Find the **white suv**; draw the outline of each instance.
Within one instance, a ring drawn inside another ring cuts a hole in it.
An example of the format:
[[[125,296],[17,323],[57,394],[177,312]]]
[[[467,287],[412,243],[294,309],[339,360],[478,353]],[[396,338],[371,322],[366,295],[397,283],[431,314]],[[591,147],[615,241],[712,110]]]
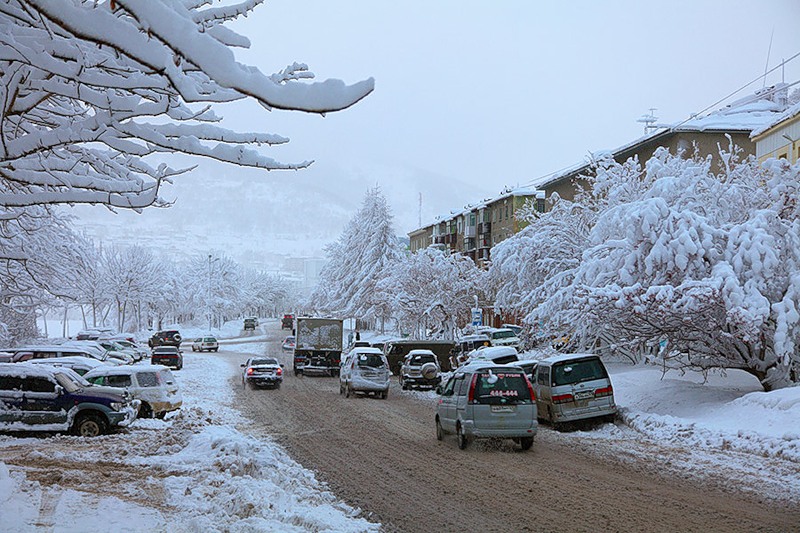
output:
[[[164,418],[167,412],[179,409],[182,404],[182,397],[173,374],[168,368],[158,365],[111,366],[99,367],[90,371],[82,377],[93,384],[127,389],[134,398],[141,401],[139,412],[139,418]]]

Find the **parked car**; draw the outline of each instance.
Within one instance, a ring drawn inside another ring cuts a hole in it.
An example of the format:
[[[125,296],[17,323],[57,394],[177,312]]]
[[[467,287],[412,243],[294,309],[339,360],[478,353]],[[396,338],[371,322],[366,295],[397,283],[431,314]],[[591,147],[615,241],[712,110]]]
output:
[[[294,350],[296,344],[296,340],[294,336],[287,336],[284,340],[282,344],[282,348],[283,350],[292,351]]]
[[[519,325],[515,324],[503,324],[502,323],[501,328],[511,330],[516,336],[521,338],[522,330],[523,332],[523,327]]]
[[[109,337],[117,334],[115,329],[111,327],[99,326],[80,331],[75,335],[75,340],[97,340],[104,337]]]
[[[411,351],[407,354],[402,363],[399,375],[399,382],[402,390],[407,390],[413,388],[428,388],[433,389],[441,383],[440,368],[436,355],[430,350],[419,349]]]
[[[451,368],[457,368],[465,363],[470,353],[481,347],[492,345],[489,336],[485,334],[475,334],[461,337],[457,342],[451,358]]]
[[[69,344],[66,343],[61,345],[46,345],[28,346],[10,350],[13,354],[8,362],[22,362],[39,359],[47,359],[67,357],[80,357],[91,358],[99,361],[108,362],[112,364],[121,364],[121,361],[114,359],[109,359],[108,354],[101,348],[94,346],[84,346]]]
[[[133,356],[129,353],[106,349],[97,341],[85,341],[69,340],[64,342],[61,346],[66,347],[75,347],[88,352],[94,357],[100,360],[107,362],[111,361],[117,364],[133,364],[135,361]]]
[[[243,327],[245,331],[251,330],[255,330],[258,325],[258,319],[255,317],[248,317],[244,319],[244,323]]]
[[[261,387],[279,388],[283,380],[283,365],[279,364],[275,358],[259,356],[250,358],[244,363],[240,365],[243,369],[242,374],[242,384],[245,389],[248,385],[252,387],[263,386]]]
[[[212,351],[217,352],[219,348],[218,342],[216,338],[211,336],[208,336],[195,339],[192,345],[192,351],[197,351],[201,352],[206,351]]]
[[[342,363],[339,376],[340,382],[340,393],[349,398],[351,394],[358,393],[373,394],[383,399],[388,397],[390,371],[386,358],[379,349],[370,347],[357,347],[349,352]]]
[[[90,357],[82,356],[63,356],[59,357],[42,359],[32,359],[28,362],[32,364],[44,364],[56,367],[64,367],[72,370],[82,376],[94,369],[100,367],[113,367],[110,365]]]
[[[24,363],[0,364],[0,431],[68,431],[77,435],[91,437],[107,433],[118,427],[127,427],[135,418],[140,403],[124,391],[93,386],[70,369]]]
[[[105,339],[98,339],[96,342],[102,347],[109,352],[120,352],[129,355],[133,362],[141,361],[143,357],[140,353],[135,350],[116,341]]]
[[[284,329],[293,329],[294,325],[294,315],[292,314],[284,314],[281,321],[281,328]]]
[[[456,434],[459,448],[464,450],[471,440],[479,438],[512,438],[524,450],[530,449],[538,429],[536,399],[531,383],[520,368],[496,365],[490,362],[478,362],[463,367],[455,372],[445,385],[436,388],[441,398],[436,408],[435,421],[437,439],[442,441],[444,434]]]
[[[440,368],[444,370],[452,369],[450,360],[455,344],[453,341],[432,340],[419,340],[402,339],[398,340],[389,340],[385,342],[384,351],[393,373],[399,374],[402,363],[408,353],[414,350],[422,349],[429,350],[435,354]]]
[[[521,344],[521,340],[515,333],[513,330],[506,328],[492,328],[484,333],[489,337],[492,346],[511,346],[518,349]]]
[[[148,347],[153,348],[160,346],[180,346],[182,338],[178,330],[164,330],[162,331],[158,331],[152,335],[148,341]]]
[[[591,354],[563,354],[538,361],[535,377],[534,387],[540,417],[557,427],[563,423],[602,417],[609,421],[613,420],[617,412],[611,382],[606,369],[599,356]]]
[[[112,340],[116,343],[135,352],[138,362],[149,356],[149,351],[145,348],[141,346],[134,341],[126,338],[112,338],[108,340]]]
[[[500,365],[504,364],[515,363],[519,359],[517,351],[514,347],[508,346],[490,346],[486,347],[481,347],[469,353],[464,364],[480,361],[489,362]]]
[[[153,349],[151,356],[151,365],[162,365],[174,368],[179,371],[183,366],[183,355],[179,348],[172,346],[162,346]]]
[[[139,365],[110,367],[106,365],[94,369],[83,376],[91,384],[111,387],[127,389],[130,394],[141,402],[138,413],[139,418],[164,418],[167,413],[179,409],[182,404],[182,396],[174,377],[169,368],[161,366],[153,366]]]

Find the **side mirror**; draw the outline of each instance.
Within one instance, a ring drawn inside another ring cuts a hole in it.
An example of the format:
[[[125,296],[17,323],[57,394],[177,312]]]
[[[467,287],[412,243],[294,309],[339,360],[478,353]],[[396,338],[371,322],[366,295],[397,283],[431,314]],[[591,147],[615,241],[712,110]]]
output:
[[[285,365],[284,364],[280,364],[281,369],[282,368],[285,368]]]
[[[243,362],[241,365],[240,363],[240,367],[244,368],[246,366]],[[281,366],[283,366],[282,364]]]
[[[61,395],[64,393],[64,389],[62,386],[58,385],[56,385],[54,391],[56,395]]]

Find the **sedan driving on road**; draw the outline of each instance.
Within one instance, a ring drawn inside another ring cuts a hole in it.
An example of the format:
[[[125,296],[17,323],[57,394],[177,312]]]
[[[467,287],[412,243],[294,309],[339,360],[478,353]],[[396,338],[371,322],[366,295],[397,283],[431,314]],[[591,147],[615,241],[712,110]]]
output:
[[[296,340],[294,336],[287,336],[283,342],[282,345],[282,349],[289,351],[290,351],[294,350],[296,342]]]
[[[274,358],[260,356],[248,359],[246,363],[239,365],[243,368],[242,379],[242,384],[245,389],[248,386],[259,387],[279,388],[283,380],[283,366]]]

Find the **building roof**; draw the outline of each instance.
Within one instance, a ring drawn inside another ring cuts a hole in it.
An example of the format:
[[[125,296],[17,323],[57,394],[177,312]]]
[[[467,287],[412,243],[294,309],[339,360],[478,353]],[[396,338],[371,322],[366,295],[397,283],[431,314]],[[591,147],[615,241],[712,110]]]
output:
[[[733,102],[722,108],[704,115],[694,115],[684,121],[672,124],[658,125],[658,129],[635,140],[612,150],[598,150],[592,154],[597,155],[607,151],[615,158],[637,148],[677,133],[686,132],[709,133],[748,133],[763,129],[768,124],[774,123],[786,110],[786,97],[789,85],[782,83],[757,91],[753,94]],[[582,173],[590,167],[591,162],[582,162],[574,166],[550,175],[543,179],[533,183],[532,186],[543,188],[563,180],[564,178]]]
[[[761,135],[777,125],[800,115],[800,101],[791,106],[778,116],[776,117],[770,122],[752,131],[750,135],[751,139]]]

